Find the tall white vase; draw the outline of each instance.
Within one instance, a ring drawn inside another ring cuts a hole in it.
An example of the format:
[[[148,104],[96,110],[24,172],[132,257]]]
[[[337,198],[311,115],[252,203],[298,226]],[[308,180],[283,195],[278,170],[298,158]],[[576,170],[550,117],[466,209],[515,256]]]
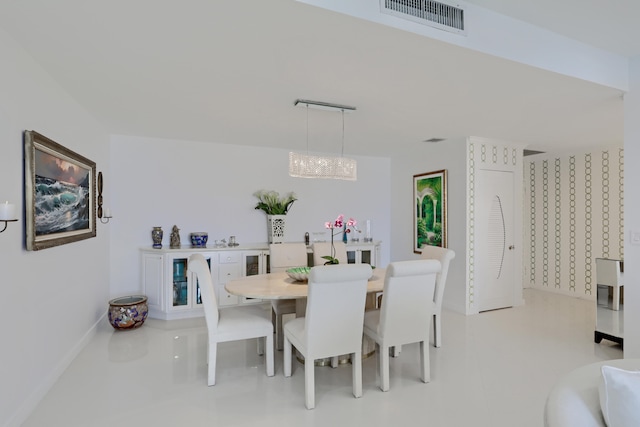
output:
[[[284,243],[285,221],[286,215],[267,215],[268,229],[268,243]]]

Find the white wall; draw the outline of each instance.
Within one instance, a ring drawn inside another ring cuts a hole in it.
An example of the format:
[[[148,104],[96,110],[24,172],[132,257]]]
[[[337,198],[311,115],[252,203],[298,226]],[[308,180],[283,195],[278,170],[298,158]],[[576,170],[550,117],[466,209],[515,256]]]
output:
[[[466,253],[466,172],[466,138],[453,138],[436,144],[419,143],[409,152],[398,152],[392,157],[391,178],[391,223],[392,228],[391,261],[417,259],[421,256],[413,253],[413,175],[445,169],[447,170],[447,219],[448,247],[456,252],[456,258],[451,262],[444,297],[443,304],[446,308],[465,314],[466,276],[466,267],[465,263]]]
[[[174,224],[179,227],[182,244],[189,247],[189,232],[208,231],[210,243],[234,235],[239,244],[267,241],[267,221],[264,212],[254,209],[257,200],[252,193],[261,189],[278,191],[281,195],[290,191],[295,192],[298,198],[287,215],[285,237],[287,241],[303,241],[305,232],[324,231],[324,223],[333,220],[339,214],[354,218],[364,224],[364,220],[371,219],[373,239],[382,241],[381,265],[385,266],[390,260],[391,208],[390,159],[358,156],[358,181],[344,181],[293,178],[288,175],[288,151],[274,148],[238,146],[209,142],[193,142],[122,136],[113,136],[111,142],[112,173],[105,176],[105,188],[110,188],[111,198],[104,201],[112,210],[114,217],[109,225],[111,236],[111,297],[141,292],[139,247],[151,247],[151,230],[153,226],[161,226],[165,232],[163,244],[168,246],[170,230]]]
[[[4,31],[0,30],[0,55],[2,62],[0,69],[0,135],[2,150],[0,156],[0,199],[18,204],[20,222],[11,224],[0,236],[2,297],[0,301],[0,322],[3,326],[3,332],[0,361],[0,426],[19,426],[81,348],[92,332],[94,325],[107,312],[109,271],[109,238],[105,228],[98,223],[97,237],[40,251],[26,252],[24,243],[23,168],[23,130],[34,130],[96,162],[99,170],[108,169],[108,137],[102,128],[41,69]]]
[[[624,322],[625,326],[624,349],[625,358],[640,358],[640,288],[636,284],[640,283],[640,246],[636,244],[631,244],[629,238],[631,231],[640,232],[640,193],[637,189],[637,184],[640,180],[640,170],[637,166],[640,162],[640,122],[638,118],[640,114],[640,56],[631,60],[630,73],[630,91],[625,95],[624,120],[625,158],[626,167],[624,177],[626,183],[625,200],[625,244],[624,248],[625,256],[625,299]]]

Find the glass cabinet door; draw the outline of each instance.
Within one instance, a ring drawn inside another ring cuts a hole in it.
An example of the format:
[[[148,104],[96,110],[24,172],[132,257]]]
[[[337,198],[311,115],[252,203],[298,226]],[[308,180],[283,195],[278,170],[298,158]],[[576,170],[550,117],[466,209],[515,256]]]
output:
[[[188,303],[188,294],[187,271],[187,258],[175,258],[172,263],[173,291],[173,306],[186,306]]]
[[[268,273],[270,272],[269,263],[269,256],[268,251],[257,250],[255,251],[249,251],[243,252],[243,276],[249,276]]]
[[[190,306],[191,294],[189,290],[187,278],[187,268],[188,258],[174,258],[172,261],[173,295],[173,307]],[[196,279],[195,288],[195,305],[202,304],[201,292],[199,284]],[[211,259],[210,256],[206,259],[210,269],[211,267]]]
[[[244,258],[245,266],[244,264],[245,271],[245,275],[248,276],[256,275],[260,274],[261,270],[261,260],[262,254],[258,253],[256,254],[246,254]]]
[[[365,263],[373,266],[374,264],[372,261],[372,251],[370,250],[361,250],[361,263]]]
[[[195,287],[195,305],[201,305],[202,303],[201,290],[198,282],[196,278]],[[206,257],[206,259],[209,269],[210,272],[211,270],[211,257]]]
[[[242,272],[243,276],[251,276],[266,273],[264,272],[269,272],[269,261],[265,251],[259,250],[249,251],[243,252],[242,256],[243,262],[242,267],[243,271]],[[242,303],[254,303],[262,300],[256,298],[242,297]]]

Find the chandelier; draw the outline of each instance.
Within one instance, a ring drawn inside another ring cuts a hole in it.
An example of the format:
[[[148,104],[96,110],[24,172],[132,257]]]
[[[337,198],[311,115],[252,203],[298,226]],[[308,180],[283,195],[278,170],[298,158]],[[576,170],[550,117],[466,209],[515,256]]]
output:
[[[355,159],[348,158],[344,157],[344,113],[357,110],[350,106],[298,99],[294,105],[297,106],[305,106],[307,109],[307,154],[292,152],[289,153],[289,175],[293,177],[308,178],[337,179],[355,181],[357,178],[357,163]],[[342,151],[340,156],[320,156],[308,154],[309,146],[308,108],[313,108],[334,111],[340,111],[342,114]]]

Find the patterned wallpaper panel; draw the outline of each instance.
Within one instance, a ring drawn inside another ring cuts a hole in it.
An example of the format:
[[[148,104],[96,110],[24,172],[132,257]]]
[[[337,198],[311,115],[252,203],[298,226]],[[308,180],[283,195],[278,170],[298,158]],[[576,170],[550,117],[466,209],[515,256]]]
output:
[[[550,290],[589,299],[595,299],[595,258],[602,257],[623,259],[624,229],[623,219],[624,205],[624,152],[622,148],[608,148],[579,154],[529,160],[525,157],[524,174],[524,282],[527,286]]]

